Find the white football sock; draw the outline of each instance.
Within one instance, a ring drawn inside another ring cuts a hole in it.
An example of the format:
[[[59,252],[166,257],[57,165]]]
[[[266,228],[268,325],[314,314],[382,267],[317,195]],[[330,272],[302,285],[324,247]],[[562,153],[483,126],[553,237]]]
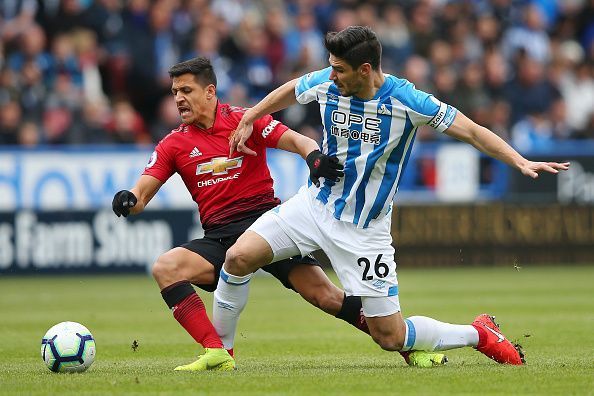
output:
[[[403,350],[441,351],[468,346],[477,346],[479,338],[478,332],[472,325],[458,325],[441,322],[431,318],[422,316],[415,316],[405,319],[406,327],[406,335]]]
[[[236,276],[228,273],[221,269],[220,276],[217,287],[214,293],[213,310],[213,324],[224,345],[225,350],[233,348],[236,329],[239,317],[247,302],[249,291],[249,282],[253,274],[242,276]]]

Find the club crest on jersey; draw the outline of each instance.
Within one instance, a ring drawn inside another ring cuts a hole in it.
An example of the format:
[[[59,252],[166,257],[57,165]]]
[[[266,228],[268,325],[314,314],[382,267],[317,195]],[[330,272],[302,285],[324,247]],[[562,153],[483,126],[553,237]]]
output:
[[[243,156],[242,157],[232,158],[230,159],[226,157],[218,157],[214,158],[209,162],[200,164],[197,166],[196,175],[212,173],[214,175],[221,175],[228,174],[228,170],[239,168],[242,166]]]
[[[157,152],[155,151],[153,151],[149,160],[149,161],[145,167],[147,169],[151,167],[156,163],[157,159]]]
[[[390,111],[385,104],[381,104],[380,108],[378,110],[378,114],[386,115],[390,115],[391,114]]]

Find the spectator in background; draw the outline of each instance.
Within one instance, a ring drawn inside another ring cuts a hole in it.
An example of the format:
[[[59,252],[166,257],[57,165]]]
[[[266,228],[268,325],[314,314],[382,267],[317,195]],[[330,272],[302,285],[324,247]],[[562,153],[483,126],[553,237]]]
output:
[[[285,44],[287,60],[291,64],[303,69],[319,68],[325,60],[326,56],[326,52],[324,48],[321,44],[323,35],[316,26],[316,20],[314,14],[309,10],[301,10],[295,19],[295,26],[286,33],[285,40]]]
[[[248,107],[252,103],[248,97],[247,89],[245,85],[240,83],[234,83],[231,88],[227,96],[227,102],[236,104],[236,105],[244,107]]]
[[[27,29],[34,24],[35,17],[38,7],[37,0],[2,0],[0,3],[0,40],[5,42],[11,44],[13,40],[22,34]]]
[[[64,144],[68,143],[68,136],[73,123],[73,114],[63,107],[51,105],[47,108],[43,115],[42,125],[43,127],[43,142],[47,144]]]
[[[483,56],[483,48],[481,42],[474,32],[475,24],[466,16],[464,15],[454,20],[446,35],[444,35],[452,45],[452,58],[457,71],[460,72],[465,64],[468,62],[476,62]]]
[[[368,26],[377,26],[379,23],[378,12],[378,8],[376,4],[371,4],[368,2],[363,2],[357,6],[356,12],[359,25]]]
[[[285,38],[288,22],[287,17],[282,7],[276,6],[266,11],[264,26],[264,28],[268,37],[268,45],[266,51],[267,56],[273,75],[275,84],[277,84],[285,79],[281,74],[285,61],[286,53]],[[215,68],[217,71],[217,76],[219,75],[217,66]]]
[[[378,24],[376,31],[383,48],[383,52],[384,66],[386,70],[401,71],[406,61],[412,52],[412,46],[410,34],[403,11],[399,6],[391,4],[387,5],[382,14],[383,17],[378,20]]]
[[[190,51],[194,42],[194,34],[197,29],[198,31],[195,21],[200,13],[201,12],[200,8],[205,6],[200,5],[200,1],[185,0],[178,3],[177,7],[172,7],[171,28],[172,33],[179,47],[181,55]],[[219,46],[218,39],[216,45]]]
[[[456,91],[457,81],[457,76],[452,67],[442,66],[434,71],[433,76],[434,96],[438,98],[441,101],[448,103],[457,108],[458,94]]]
[[[60,33],[55,36],[51,44],[51,64],[48,73],[48,84],[51,90],[54,88],[55,81],[60,74],[67,75],[72,83],[77,89],[82,88],[82,73],[79,62],[75,54],[72,40],[73,36],[69,34]]]
[[[435,40],[430,47],[430,54],[428,59],[430,63],[433,68],[438,69],[444,67],[453,67],[454,62],[452,48],[451,44],[443,40]]]
[[[535,3],[528,3],[523,10],[523,24],[509,29],[504,36],[502,42],[502,51],[507,60],[511,62],[521,53],[525,53],[531,58],[540,63],[545,63],[549,61],[550,57],[550,43],[549,38],[545,30],[545,25],[541,9]]]
[[[510,69],[504,59],[500,52],[494,49],[490,49],[485,55],[483,61],[483,65],[485,76],[485,88],[488,95],[494,99],[504,98],[506,86],[510,75]]]
[[[429,50],[431,45],[438,37],[435,31],[436,23],[434,19],[434,11],[430,3],[423,1],[415,5],[411,12],[410,19],[410,27],[412,35],[412,41],[415,54],[419,55],[425,58],[429,56],[430,52]]]
[[[111,117],[106,126],[111,136],[112,141],[119,143],[136,143],[141,144],[146,143],[150,143],[150,137],[147,131],[146,126],[141,115],[137,112],[129,101],[120,97],[113,104],[113,111]]]
[[[468,114],[470,118],[476,120],[476,122],[482,125],[490,125],[490,120],[489,116],[490,112],[491,101],[486,92],[483,82],[483,70],[480,64],[476,63],[468,63],[464,68],[458,85],[455,89],[455,98],[453,98],[453,102],[457,108],[465,114]]]
[[[96,26],[96,30],[90,29],[96,33],[100,45],[110,54],[120,54],[124,49],[124,42],[123,35],[124,31],[123,10],[123,3],[119,0],[96,0],[93,12],[94,26]]]
[[[14,100],[18,100],[20,96],[18,95],[20,94],[17,77],[18,75],[16,72],[9,68],[5,68],[0,71],[0,105],[9,101]]]
[[[246,7],[243,3],[248,3],[247,1],[237,0],[214,0],[211,5],[212,12],[216,15],[224,19],[229,25],[233,27],[237,27],[242,21],[245,16],[246,11]]]
[[[95,102],[99,101],[103,102],[107,100],[104,90],[98,63],[101,56],[100,51],[97,45],[97,37],[95,33],[89,30],[85,30],[81,29],[74,32],[72,38],[81,74],[82,82],[82,89],[85,100]]]
[[[148,125],[159,122],[160,99],[169,94],[167,65],[198,55],[209,56],[219,72],[219,92],[224,99],[248,107],[266,91],[272,89],[296,71],[320,68],[328,58],[319,38],[329,29],[339,31],[350,25],[368,24],[376,31],[384,49],[385,72],[406,76],[419,88],[453,98],[452,102],[502,135],[507,137],[513,126],[535,111],[531,106],[533,99],[546,102],[544,116],[553,126],[553,138],[583,138],[592,138],[591,122],[594,105],[592,64],[594,60],[594,2],[590,0],[558,2],[554,0],[517,1],[513,0],[437,1],[387,1],[325,0],[253,1],[247,0],[0,0],[0,104],[13,99],[20,104],[22,116],[27,121],[70,119],[70,126],[57,142],[96,142],[113,136],[106,132],[86,134],[82,128],[87,122],[86,108],[105,108],[98,112],[108,119],[117,97],[126,96]],[[77,106],[56,105],[56,96],[79,97]],[[286,114],[303,120],[303,132],[313,135],[309,116]],[[69,75],[69,83],[61,82],[60,94],[55,94],[53,85],[60,75]],[[92,118],[93,128],[103,127],[107,121]],[[58,106],[71,114],[65,117],[56,117]],[[47,142],[44,128],[39,141]]]
[[[519,56],[517,75],[507,85],[505,91],[505,98],[510,104],[512,110],[511,117],[511,121],[512,125],[521,120],[528,114],[533,114],[546,113],[559,94],[546,78],[544,71],[544,65],[530,57],[526,52]]]
[[[491,48],[497,45],[501,32],[501,27],[496,18],[491,14],[483,14],[478,16],[475,32],[482,45],[483,48]],[[484,50],[483,53],[484,56]]]
[[[161,98],[169,93],[169,78],[167,73],[168,65],[176,63],[179,55],[179,50],[173,36],[170,26],[172,14],[171,4],[165,0],[160,0],[151,5],[145,0],[133,0],[130,4],[125,24],[128,30],[125,34],[127,49],[129,56],[129,66],[126,79],[128,92],[132,103],[141,113],[144,119],[152,120],[156,113],[158,104]]]
[[[220,34],[213,26],[204,26],[197,30],[194,36],[192,50],[183,56],[184,60],[190,59],[201,56],[208,58],[217,72],[217,88],[221,96],[225,98],[232,85],[231,73],[233,64],[231,60],[221,55],[219,51],[220,45]]]
[[[19,37],[19,48],[11,54],[7,59],[7,66],[17,73],[21,70],[27,61],[35,62],[42,73],[45,83],[48,84],[48,80],[52,61],[50,54],[46,52],[45,48],[47,43],[45,31],[39,25],[33,24],[23,31]]]
[[[433,90],[432,86],[429,80],[430,67],[429,64],[425,58],[416,55],[412,55],[406,62],[404,67],[403,76],[405,78],[414,84],[419,89],[429,91]]]
[[[511,132],[512,138],[512,144],[521,152],[525,152],[533,150],[546,150],[554,147],[554,133],[552,124],[546,116],[543,108],[534,108],[517,123],[513,127]]]
[[[83,138],[85,143],[103,144],[115,141],[108,134],[107,129],[108,122],[111,120],[110,108],[107,102],[102,100],[91,101],[87,100],[83,105],[80,123],[80,128],[83,132]]]
[[[60,0],[57,9],[47,8],[44,10],[42,22],[47,29],[47,33],[51,41],[57,35],[63,33],[67,34],[78,28],[85,28],[97,30],[99,27],[95,16],[99,7],[96,6],[93,1],[79,0]],[[45,1],[44,4],[46,8],[52,1]]]
[[[42,73],[36,62],[29,60],[24,65],[21,71],[20,86],[19,93],[21,106],[26,114],[28,119],[38,122],[42,119],[45,108],[45,100],[47,96],[47,88],[43,81]]]
[[[28,121],[20,125],[17,138],[19,146],[27,147],[31,148],[39,145],[41,140],[41,132],[39,127],[39,123]]]
[[[566,119],[569,126],[576,131],[580,131],[580,138],[586,130],[588,126],[589,121],[594,113],[594,70],[593,66],[586,63],[580,59],[576,62],[572,62],[568,65],[567,72],[562,75],[560,79],[560,87],[561,94],[567,105]]]
[[[510,118],[511,111],[508,102],[498,99],[491,103],[489,110],[489,123],[487,124],[491,130],[503,139],[510,142],[510,135],[508,126]]]
[[[244,40],[245,50],[243,61],[237,64],[234,75],[242,75],[242,81],[246,88],[248,97],[251,102],[261,99],[272,89],[274,78],[271,65],[267,56],[268,38],[264,29],[256,24],[245,27],[245,36]]]
[[[555,140],[560,140],[572,138],[574,135],[574,131],[568,123],[567,120],[567,107],[565,101],[561,98],[557,98],[553,103],[547,116],[552,124],[553,135]]]
[[[334,31],[339,31],[349,26],[356,25],[358,22],[356,13],[351,9],[343,8],[339,8],[333,16],[332,16],[330,28],[329,30]]]
[[[0,104],[0,144],[9,145],[18,143],[18,130],[22,120],[22,111],[19,103],[14,100],[9,100]]]

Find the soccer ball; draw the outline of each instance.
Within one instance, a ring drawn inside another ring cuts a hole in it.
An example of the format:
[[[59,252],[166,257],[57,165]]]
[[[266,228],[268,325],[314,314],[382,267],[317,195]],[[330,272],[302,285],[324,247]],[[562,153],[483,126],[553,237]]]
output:
[[[96,350],[94,338],[86,327],[76,322],[62,322],[50,328],[43,337],[41,344],[41,355],[47,367],[54,372],[81,372],[86,370],[94,361]]]

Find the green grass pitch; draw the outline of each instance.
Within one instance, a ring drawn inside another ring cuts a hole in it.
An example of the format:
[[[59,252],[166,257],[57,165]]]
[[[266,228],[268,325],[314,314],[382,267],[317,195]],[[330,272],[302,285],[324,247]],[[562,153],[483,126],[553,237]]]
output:
[[[524,267],[519,270],[510,268],[401,269],[399,273],[401,303],[406,315],[421,314],[456,323],[469,323],[477,313],[488,312],[496,315],[505,335],[524,344],[528,363],[525,367],[500,366],[470,348],[448,352],[450,362],[444,367],[421,369],[407,367],[398,354],[381,351],[367,335],[313,308],[271,278],[259,276],[252,281],[250,300],[240,322],[236,345],[239,369],[231,373],[181,373],[172,371],[174,366],[193,361],[200,350],[172,317],[162,300],[153,281],[145,276],[95,276],[26,278],[0,277],[0,394],[19,395],[74,394],[78,395],[141,394],[180,395],[184,394],[243,395],[281,394],[296,395],[465,394],[594,394],[594,267]],[[50,326],[64,320],[77,321],[87,326],[96,338],[97,356],[92,368],[81,374],[54,374],[45,367],[40,357],[40,339]],[[210,312],[211,294],[200,292]],[[139,345],[135,352],[131,347],[135,339]]]

